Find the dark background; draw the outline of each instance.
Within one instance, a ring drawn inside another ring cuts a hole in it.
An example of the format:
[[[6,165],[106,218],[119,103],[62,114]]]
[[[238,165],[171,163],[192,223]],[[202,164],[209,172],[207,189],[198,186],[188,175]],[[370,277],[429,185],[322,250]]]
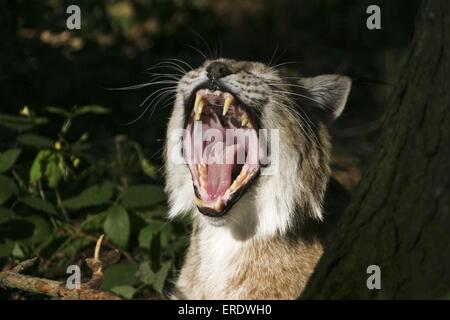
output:
[[[412,36],[418,1],[342,1],[332,0],[310,1],[229,1],[224,0],[170,1],[108,1],[20,1],[3,2],[2,40],[0,58],[0,117],[5,115],[27,118],[45,117],[47,122],[27,129],[3,126],[0,119],[0,152],[13,148],[20,148],[22,153],[7,176],[17,184],[19,191],[3,203],[3,207],[13,211],[18,222],[31,216],[27,209],[16,205],[25,196],[40,198],[53,204],[57,211],[67,211],[68,218],[50,227],[49,218],[38,209],[32,207],[48,226],[51,237],[38,246],[26,244],[26,237],[15,238],[15,229],[9,224],[0,229],[0,267],[37,254],[44,263],[34,272],[44,276],[63,277],[65,265],[90,255],[94,240],[105,227],[103,219],[90,229],[83,229],[83,235],[62,232],[82,225],[90,214],[102,213],[132,185],[161,186],[161,152],[170,106],[157,105],[151,116],[139,104],[159,87],[145,87],[139,90],[113,91],[105,89],[145,83],[152,80],[145,70],[166,58],[180,59],[195,67],[204,61],[203,56],[253,60],[279,65],[288,75],[307,76],[328,73],[339,73],[351,76],[355,81],[346,110],[331,129],[334,142],[333,168],[335,177],[350,190],[359,182],[363,170],[375,148],[386,99],[394,87]],[[186,236],[183,222],[165,232],[164,204],[149,204],[126,207],[129,218],[129,237],[121,249],[126,258],[131,281],[113,282],[104,288],[131,287],[137,290],[130,296],[125,289],[114,290],[128,297],[149,297],[161,287],[152,280],[145,280],[143,262],[148,262],[153,273],[164,272],[164,262],[171,264],[161,282],[178,266],[185,244],[176,241]],[[36,158],[37,152],[49,147],[71,168],[57,186],[35,185],[28,181],[29,171]],[[89,210],[67,209],[58,200],[70,198],[106,180],[112,185],[114,195],[104,203],[88,206]],[[67,110],[88,105],[96,105],[110,109],[108,113],[91,112],[72,122],[70,131],[61,136],[61,129],[64,119],[54,113],[48,114],[45,107],[52,106]],[[81,7],[81,30],[67,31],[65,7],[75,3]],[[52,141],[63,141],[62,150],[55,150],[45,144],[24,145],[18,137],[29,132]],[[381,8],[381,30],[367,30],[366,25],[366,7],[377,3]],[[153,220],[158,220],[156,231],[150,231],[149,245],[142,245],[142,229],[151,229]],[[77,150],[75,143],[85,133],[89,134],[84,151]],[[60,246],[65,240],[76,242],[70,252]],[[32,116],[19,115],[25,105],[30,111]],[[38,228],[35,224],[28,237],[35,237]],[[75,157],[81,160],[80,168],[72,164]],[[173,73],[171,69],[158,68],[158,72]],[[146,158],[149,172],[145,170],[142,160]],[[121,242],[112,236],[111,246]],[[134,274],[139,267],[141,277],[135,279]],[[87,240],[81,244],[79,237]],[[8,248],[2,252],[2,244]]]
[[[82,28],[78,31],[70,31],[69,40],[57,43],[57,35],[67,31],[65,8],[74,1],[17,1],[13,7],[17,21],[15,40],[16,49],[8,79],[2,80],[2,111],[15,112],[25,104],[37,109],[43,106],[54,105],[69,108],[75,105],[96,104],[108,106],[114,110],[110,118],[95,124],[96,129],[112,134],[125,133],[153,148],[159,144],[156,139],[164,137],[164,126],[170,110],[158,108],[152,118],[146,117],[130,126],[123,125],[137,118],[143,110],[137,107],[152,90],[148,88],[131,92],[110,92],[103,88],[127,86],[148,81],[145,70],[164,58],[176,58],[184,60],[195,67],[203,61],[203,57],[189,46],[194,46],[208,57],[212,55],[268,62],[272,59],[278,63],[293,62],[284,66],[297,75],[312,75],[337,72],[364,79],[395,85],[395,76],[412,35],[414,16],[419,1],[223,1],[163,1],[78,1],[82,14]],[[380,117],[389,86],[356,82],[347,110],[336,126],[346,128],[364,125]],[[382,7],[382,29],[373,31],[366,28],[366,6],[377,3]],[[43,41],[42,33],[52,32],[55,43]],[[82,41],[77,48],[73,39]]]

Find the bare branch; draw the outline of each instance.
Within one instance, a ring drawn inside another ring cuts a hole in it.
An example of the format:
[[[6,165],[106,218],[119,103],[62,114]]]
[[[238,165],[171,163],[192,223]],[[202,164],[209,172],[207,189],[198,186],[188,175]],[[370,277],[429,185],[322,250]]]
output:
[[[94,257],[86,259],[86,263],[92,271],[91,279],[87,283],[81,284],[80,289],[71,289],[67,288],[66,283],[63,282],[20,274],[25,270],[36,263],[37,257],[23,261],[9,271],[0,271],[0,287],[17,289],[37,294],[41,294],[57,298],[72,300],[120,300],[121,298],[114,294],[106,291],[98,290],[103,280],[103,267],[116,263],[120,257],[120,253],[116,250],[108,252],[104,257],[100,257],[101,246],[104,235],[101,235],[97,241],[94,253]]]

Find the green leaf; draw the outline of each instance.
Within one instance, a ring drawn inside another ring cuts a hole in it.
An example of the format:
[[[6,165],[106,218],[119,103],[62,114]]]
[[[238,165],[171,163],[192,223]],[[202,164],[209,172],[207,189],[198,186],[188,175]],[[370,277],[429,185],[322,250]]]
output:
[[[35,183],[39,181],[45,175],[47,182],[48,186],[54,188],[58,185],[60,181],[64,176],[66,168],[63,157],[60,153],[49,150],[41,150],[37,155],[34,161],[30,170],[30,182]]]
[[[66,256],[73,256],[77,254],[84,248],[91,244],[92,240],[69,237],[65,242],[61,244],[61,245],[57,250],[52,253],[56,255],[61,253],[61,252],[65,253]]]
[[[148,225],[141,229],[138,236],[139,246],[146,249],[150,248],[150,244],[152,243],[154,237],[159,233],[160,246],[165,247],[169,242],[173,236],[174,232],[172,224],[168,223],[166,221],[152,220],[148,220]]]
[[[89,105],[87,106],[79,107],[75,110],[74,115],[82,115],[91,113],[94,114],[105,114],[110,112],[111,111],[107,108],[99,105]]]
[[[39,244],[49,240],[52,236],[51,229],[49,225],[46,221],[46,220],[39,216],[35,215],[33,216],[27,217],[25,220],[33,224],[34,225],[34,229],[33,234],[31,239],[33,245]]]
[[[15,214],[13,211],[7,208],[0,207],[0,224],[7,222],[14,218]]]
[[[142,158],[141,156],[140,161],[141,168],[146,175],[153,179],[157,179],[158,178],[157,174],[157,170],[156,167],[149,162],[143,157]]]
[[[17,195],[19,191],[17,186],[13,180],[6,176],[2,175],[0,175],[0,205],[4,203],[6,201],[13,195]]]
[[[40,117],[31,117],[13,116],[4,114],[0,114],[0,125],[12,130],[21,131],[27,130],[33,128],[34,126],[44,124],[48,122],[48,119]]]
[[[29,197],[20,198],[20,201],[30,207],[38,211],[41,211],[49,214],[56,215],[57,213],[54,206],[51,202],[44,200],[43,199],[29,196]]]
[[[101,205],[104,204],[110,200],[113,194],[113,189],[110,183],[104,183],[99,185],[95,185],[85,190],[79,195],[69,199],[63,201],[63,205],[68,208],[77,210],[82,208]]]
[[[44,110],[50,113],[55,114],[62,115],[66,117],[68,117],[70,116],[70,112],[64,109],[56,107],[50,106],[49,106],[44,109]]]
[[[14,245],[13,250],[11,252],[12,256],[14,256],[16,258],[23,259],[25,256],[25,254],[19,243],[16,242]]]
[[[39,152],[34,160],[29,173],[30,177],[30,181],[31,183],[35,183],[39,181],[42,178],[43,174],[43,169],[46,165],[46,162],[52,153],[50,150],[43,150]]]
[[[63,171],[64,169],[64,162],[61,155],[53,153],[49,158],[46,167],[45,171],[45,175],[47,179],[47,183],[49,187],[55,188],[59,183],[63,177],[64,173]]]
[[[128,214],[126,210],[122,206],[116,205],[106,211],[107,215],[106,219],[104,223],[104,231],[109,238],[116,244],[121,248],[125,248],[127,245],[130,233],[130,222]]]
[[[140,230],[138,238],[139,246],[140,247],[145,249],[149,249],[150,247],[151,242],[154,236],[158,233],[160,229],[160,225],[156,224],[150,224]]]
[[[162,266],[155,276],[156,276],[155,283],[154,281],[153,287],[158,293],[163,294],[164,285],[169,271],[171,266],[171,262],[167,262],[162,265]]]
[[[121,201],[124,206],[128,208],[139,208],[152,206],[162,202],[166,199],[166,197],[162,187],[158,186],[150,185],[135,185],[137,186],[132,186],[125,190],[121,197]]]
[[[110,290],[115,287],[120,286],[131,286],[138,282],[137,281],[136,273],[138,270],[138,266],[133,264],[125,263],[113,265],[105,269],[104,274],[104,279],[100,288],[103,290]]]
[[[40,149],[44,149],[46,148],[51,149],[53,146],[53,141],[50,139],[46,137],[40,135],[34,134],[24,134],[17,137],[17,140],[24,145],[34,147]]]
[[[139,279],[142,283],[147,285],[151,285],[155,282],[156,278],[156,275],[151,268],[149,263],[148,261],[140,264],[137,274],[136,274]]]
[[[136,291],[137,290],[133,287],[124,285],[126,286],[116,286],[111,289],[112,292],[117,294],[126,299],[132,299]]]
[[[90,214],[88,215],[81,225],[81,229],[85,231],[92,231],[103,230],[103,225],[106,218],[106,216],[107,212],[100,212],[102,213]]]
[[[0,173],[3,173],[10,169],[13,166],[21,152],[21,150],[19,149],[11,149],[1,153],[0,154]]]

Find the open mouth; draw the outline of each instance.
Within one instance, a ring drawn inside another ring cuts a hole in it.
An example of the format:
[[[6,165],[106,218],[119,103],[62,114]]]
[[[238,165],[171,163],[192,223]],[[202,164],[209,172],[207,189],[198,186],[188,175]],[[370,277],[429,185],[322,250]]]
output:
[[[256,123],[252,115],[248,110],[232,93],[218,90],[199,89],[193,93],[187,111],[188,115],[185,127],[188,134],[183,143],[184,156],[187,161],[193,180],[196,205],[201,213],[213,217],[220,217],[226,214],[229,210],[240,198],[259,173],[260,166],[258,159],[259,148]]]

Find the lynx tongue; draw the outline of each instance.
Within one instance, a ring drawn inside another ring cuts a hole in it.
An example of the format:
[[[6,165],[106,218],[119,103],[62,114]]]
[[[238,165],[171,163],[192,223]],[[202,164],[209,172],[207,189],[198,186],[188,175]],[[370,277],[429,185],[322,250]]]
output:
[[[232,176],[234,167],[237,166],[236,161],[237,152],[243,147],[237,144],[226,146],[221,142],[212,142],[206,146],[204,155],[206,155],[204,159],[207,165],[207,173],[205,179],[205,188],[207,193],[210,198],[215,199],[218,197],[223,195],[230,186],[232,182]]]

